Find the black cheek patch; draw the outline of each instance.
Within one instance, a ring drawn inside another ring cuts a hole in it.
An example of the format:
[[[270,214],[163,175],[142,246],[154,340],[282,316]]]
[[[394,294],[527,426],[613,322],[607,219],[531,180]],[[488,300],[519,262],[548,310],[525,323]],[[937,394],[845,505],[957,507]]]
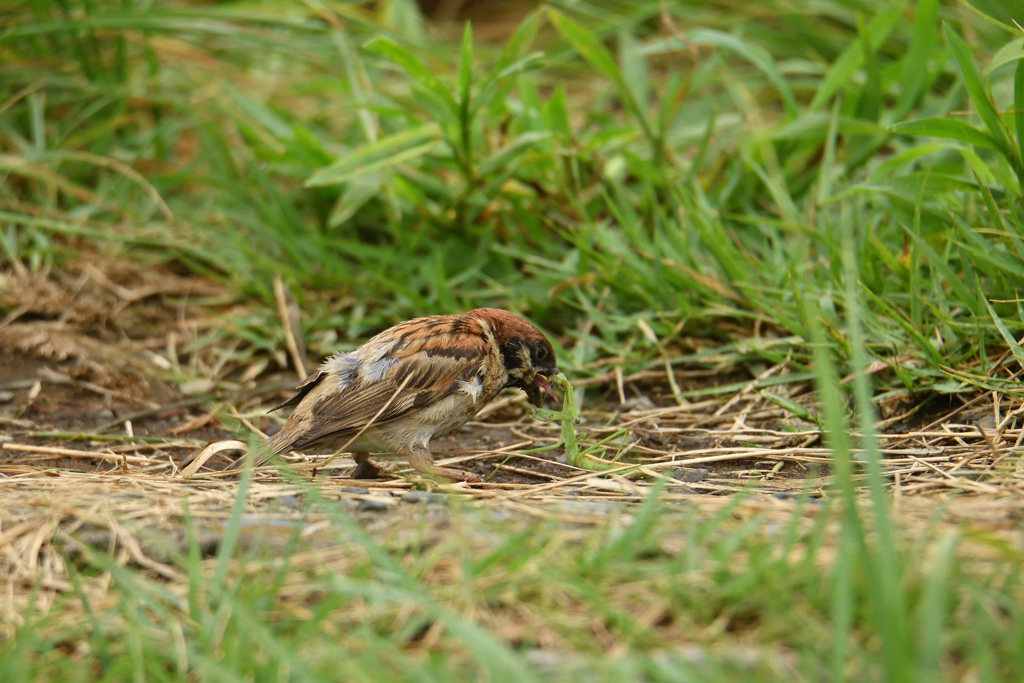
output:
[[[510,373],[517,369],[522,369],[525,367],[524,360],[521,354],[522,347],[516,343],[506,343],[501,349],[502,359],[506,369]]]

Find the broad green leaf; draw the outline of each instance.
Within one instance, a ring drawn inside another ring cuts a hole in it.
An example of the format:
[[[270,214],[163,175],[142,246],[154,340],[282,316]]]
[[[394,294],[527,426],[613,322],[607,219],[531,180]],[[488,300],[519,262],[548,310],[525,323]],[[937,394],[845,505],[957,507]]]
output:
[[[903,135],[918,135],[951,139],[968,144],[989,149],[998,149],[998,144],[993,138],[984,132],[964,122],[955,119],[937,118],[923,118],[896,124],[890,128],[892,132]]]
[[[348,181],[357,176],[386,168],[408,161],[424,154],[434,147],[440,139],[440,132],[436,124],[426,124],[379,140],[375,143],[363,147],[330,165],[315,172],[304,184],[308,187],[318,187],[334,185]]]
[[[440,79],[407,49],[389,38],[377,37],[366,43],[364,49],[382,55],[397,65],[450,108],[453,113],[457,113],[458,106],[448,89]]]
[[[969,96],[991,137],[995,142],[999,150],[1012,159],[1019,156],[1019,151],[1010,147],[1006,132],[1005,127],[993,105],[973,63],[968,47],[961,37],[946,23],[945,33],[960,67]],[[1018,165],[1021,159],[1016,158]]]

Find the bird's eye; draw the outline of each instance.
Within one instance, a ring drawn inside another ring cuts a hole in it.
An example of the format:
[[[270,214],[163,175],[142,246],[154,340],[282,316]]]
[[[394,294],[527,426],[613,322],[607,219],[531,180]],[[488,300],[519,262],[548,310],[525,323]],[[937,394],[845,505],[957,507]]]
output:
[[[535,357],[537,361],[544,361],[548,355],[548,350],[544,347],[538,347],[535,352]]]

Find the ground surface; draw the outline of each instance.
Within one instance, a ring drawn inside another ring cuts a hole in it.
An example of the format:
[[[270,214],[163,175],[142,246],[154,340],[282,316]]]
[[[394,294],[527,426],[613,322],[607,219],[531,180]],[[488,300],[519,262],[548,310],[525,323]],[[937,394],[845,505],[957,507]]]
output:
[[[213,556],[221,545],[239,487],[238,448],[216,452],[198,466],[194,459],[209,444],[233,439],[255,428],[270,433],[280,424],[265,412],[294,386],[295,375],[263,365],[236,366],[208,340],[222,322],[213,308],[189,302],[188,292],[217,293],[214,284],[152,274],[148,291],[128,270],[92,267],[25,277],[12,292],[32,290],[0,329],[0,497],[0,544],[7,585],[0,614],[6,632],[20,624],[28,599],[51,602],[71,588],[64,558],[96,548],[172,584],[183,576],[171,559],[188,551],[190,534],[203,555]],[[484,546],[539,521],[555,520],[570,543],[586,543],[587,528],[627,528],[658,482],[664,514],[678,522],[726,517],[732,523],[782,524],[797,511],[810,525],[830,498],[831,471],[815,422],[795,418],[758,394],[756,380],[740,368],[679,368],[674,380],[685,389],[739,383],[743,388],[694,401],[673,402],[659,373],[621,380],[623,402],[616,380],[587,383],[581,432],[589,432],[586,444],[625,428],[603,457],[618,460],[609,474],[568,465],[561,448],[526,456],[520,451],[554,443],[559,427],[530,418],[519,395],[503,396],[464,429],[435,443],[440,461],[469,469],[486,478],[480,486],[453,485],[427,480],[404,468],[395,479],[350,481],[351,458],[315,453],[287,456],[287,467],[265,466],[254,471],[235,543],[260,556],[296,544],[329,566],[340,568],[338,512],[386,544],[418,543],[426,551],[452,534]],[[903,534],[948,523],[974,535],[973,561],[982,562],[1012,545],[1024,513],[1024,479],[1007,458],[1024,435],[1012,406],[981,395],[975,402],[903,414],[882,422],[887,479],[894,483],[894,512]],[[94,582],[86,588],[96,605],[110,599],[108,584]],[[786,388],[814,412],[813,396],[804,385]],[[510,617],[506,628],[523,628],[522,618]],[[552,632],[551,647],[564,647]]]

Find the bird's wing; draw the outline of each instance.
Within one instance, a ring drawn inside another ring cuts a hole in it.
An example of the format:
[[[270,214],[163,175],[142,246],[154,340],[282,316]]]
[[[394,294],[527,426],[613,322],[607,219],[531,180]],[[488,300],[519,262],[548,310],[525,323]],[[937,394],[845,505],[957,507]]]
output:
[[[490,348],[476,322],[445,318],[406,322],[375,338],[349,355],[343,371],[332,371],[330,361],[298,390],[298,406],[282,430],[281,444],[288,448],[301,448],[322,440],[356,432],[372,420],[373,424],[388,422],[439,400],[457,390],[461,381],[471,381],[482,372]]]

